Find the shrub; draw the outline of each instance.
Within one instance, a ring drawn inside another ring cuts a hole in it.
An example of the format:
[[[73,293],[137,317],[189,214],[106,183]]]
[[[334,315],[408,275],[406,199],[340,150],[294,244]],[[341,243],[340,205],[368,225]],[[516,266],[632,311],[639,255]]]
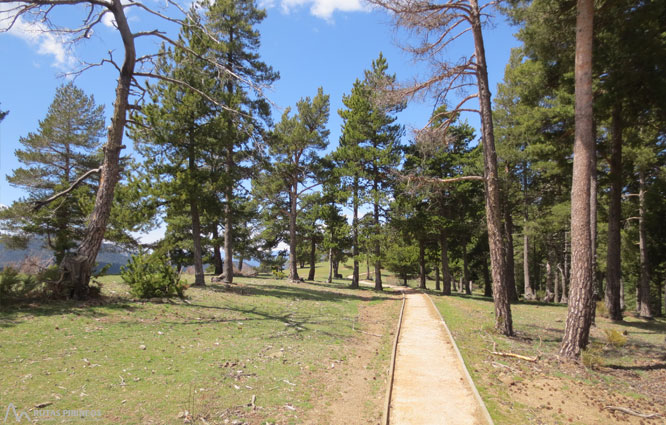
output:
[[[586,368],[593,369],[599,367],[602,363],[602,357],[601,352],[599,348],[590,346],[585,350],[581,354],[581,360],[583,364]]]
[[[272,274],[275,279],[283,279],[286,277],[286,273],[282,270],[276,268],[272,270]]]
[[[609,345],[615,348],[620,348],[624,346],[627,342],[627,338],[620,332],[616,330],[612,329],[605,329],[604,332],[606,335],[607,341]]]
[[[24,298],[33,294],[38,288],[42,286],[42,280],[37,276],[20,274],[16,268],[9,266],[0,271],[0,302],[12,298]]]
[[[609,313],[606,305],[604,301],[598,301],[596,304],[596,315],[600,317],[609,318]]]
[[[183,297],[184,291],[187,287],[184,281],[180,279],[180,275],[164,256],[152,254],[144,254],[134,255],[125,267],[121,268],[121,276],[125,282],[129,285],[131,294],[139,298]]]

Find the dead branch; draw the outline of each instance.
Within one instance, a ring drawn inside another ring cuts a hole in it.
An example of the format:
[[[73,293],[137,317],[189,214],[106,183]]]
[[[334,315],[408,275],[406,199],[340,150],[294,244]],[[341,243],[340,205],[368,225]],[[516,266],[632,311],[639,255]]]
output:
[[[428,183],[433,184],[448,184],[455,183],[463,181],[483,181],[485,177],[479,176],[463,176],[448,178],[441,178],[421,176],[409,175],[400,175],[399,177],[402,179],[407,180],[408,183],[415,182],[426,184]]]
[[[604,408],[609,410],[618,411],[631,415],[647,419],[660,417],[663,416],[659,413],[642,413],[636,412],[627,408],[618,406],[605,406]]]
[[[488,352],[492,353],[491,354],[500,356],[505,357],[510,357],[528,361],[532,362],[536,362],[538,359],[538,357],[530,357],[517,354],[508,352],[500,352],[496,351],[496,344],[497,343],[493,342],[493,350]]]
[[[511,357],[532,362],[535,362],[539,359],[536,357],[529,357],[517,354],[506,352],[507,353],[503,352],[490,351],[491,354],[500,356],[505,357]]]
[[[70,187],[65,190],[53,195],[45,200],[39,200],[35,201],[33,209],[36,211],[46,205],[67,194],[74,190],[77,187],[91,175],[93,174],[97,174],[101,172],[101,167],[95,169],[91,169],[75,180]]]

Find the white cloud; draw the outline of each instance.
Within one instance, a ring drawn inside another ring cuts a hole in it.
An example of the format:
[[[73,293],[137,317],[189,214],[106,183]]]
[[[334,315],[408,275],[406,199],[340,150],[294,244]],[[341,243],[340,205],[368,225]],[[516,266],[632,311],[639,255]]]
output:
[[[331,20],[333,13],[337,10],[344,12],[366,11],[370,9],[362,4],[362,0],[264,0],[261,7],[274,7],[278,2],[284,12],[288,13],[295,8],[310,5],[310,11],[312,15],[327,20]]]
[[[6,33],[23,40],[32,46],[36,47],[38,54],[54,56],[54,66],[64,70],[69,69],[74,65],[75,61],[71,53],[67,48],[67,44],[65,40],[54,33],[49,31],[45,24],[41,22],[31,22],[24,19],[23,16],[19,16],[14,22],[13,26]],[[5,3],[0,9],[0,31],[5,30],[13,18],[10,11],[16,6],[12,3]]]

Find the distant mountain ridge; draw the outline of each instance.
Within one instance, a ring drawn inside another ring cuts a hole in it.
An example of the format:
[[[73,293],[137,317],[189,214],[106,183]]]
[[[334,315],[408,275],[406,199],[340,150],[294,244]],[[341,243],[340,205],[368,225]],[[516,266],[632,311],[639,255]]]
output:
[[[0,242],[0,269],[10,265],[17,265],[22,263],[26,258],[31,257],[37,258],[46,263],[53,258],[52,251],[47,247],[46,242],[42,239],[36,238],[29,241],[27,248],[22,250],[16,250],[7,248],[4,244]],[[127,264],[131,256],[130,253],[112,244],[107,243],[103,243],[97,258],[98,268],[104,267],[107,263],[111,265],[107,273],[112,274],[116,274],[120,273],[120,268]]]

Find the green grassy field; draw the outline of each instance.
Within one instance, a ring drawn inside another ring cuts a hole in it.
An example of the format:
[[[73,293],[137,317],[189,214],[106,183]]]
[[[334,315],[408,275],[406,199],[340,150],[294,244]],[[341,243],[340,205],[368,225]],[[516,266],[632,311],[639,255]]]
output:
[[[336,361],[344,361],[350,354],[347,345],[364,325],[358,322],[359,309],[364,305],[388,302],[391,296],[364,290],[348,290],[346,281],[338,280],[331,284],[292,284],[267,278],[237,279],[238,285],[228,292],[216,284],[204,289],[190,288],[187,292],[188,302],[149,303],[131,300],[126,287],[117,275],[102,278],[104,299],[87,303],[57,302],[4,306],[0,314],[0,360],[4,366],[0,372],[0,408],[11,403],[27,412],[40,404],[51,403],[46,410],[85,409],[102,411],[101,423],[136,424],[185,423],[181,413],[187,411],[195,422],[222,423],[226,420],[248,423],[298,423],[328,384],[319,380],[319,374]],[[388,352],[391,338],[386,338],[384,351]],[[378,374],[386,365],[376,364]]]

